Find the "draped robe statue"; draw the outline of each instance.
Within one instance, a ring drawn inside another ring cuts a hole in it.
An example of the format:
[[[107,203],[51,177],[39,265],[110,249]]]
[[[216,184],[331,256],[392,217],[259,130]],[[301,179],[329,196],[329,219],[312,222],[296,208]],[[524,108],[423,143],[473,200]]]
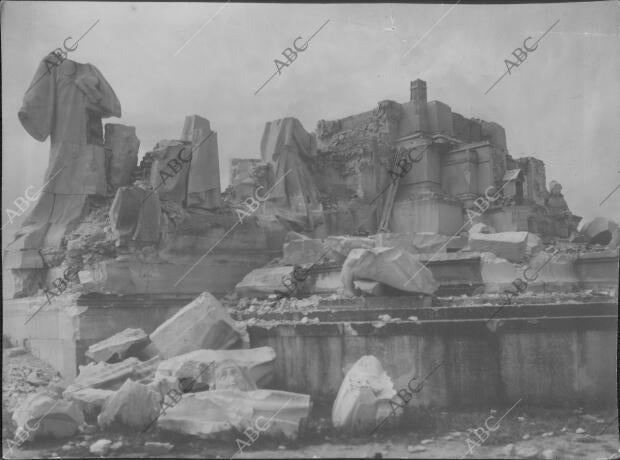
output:
[[[102,118],[121,115],[120,103],[112,88],[97,68],[90,64],[83,64],[67,59],[60,63],[55,55],[51,54],[42,60],[24,97],[18,116],[25,130],[35,139],[42,142],[49,136],[51,141],[49,161],[42,189],[38,201],[18,232],[12,247],[17,250],[38,249],[45,247],[58,248],[65,234],[81,215],[88,195],[106,195],[106,170]],[[50,62],[59,64],[50,66]]]
[[[316,225],[317,216],[322,214],[322,208],[319,199],[319,193],[312,173],[309,164],[316,159],[317,142],[315,134],[307,133],[298,119],[288,117],[266,123],[265,129],[261,143],[261,154],[263,161],[273,164],[275,172],[274,186],[270,194],[270,200],[281,206],[291,209],[295,214],[307,216],[311,228]]]

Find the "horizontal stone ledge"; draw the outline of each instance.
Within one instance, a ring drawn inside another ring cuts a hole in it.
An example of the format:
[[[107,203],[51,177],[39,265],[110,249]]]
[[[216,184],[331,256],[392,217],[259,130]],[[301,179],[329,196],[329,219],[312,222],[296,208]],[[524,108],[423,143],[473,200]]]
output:
[[[305,315],[310,319],[317,318],[324,322],[339,322],[354,321],[358,322],[378,320],[378,316],[386,314],[393,318],[399,318],[405,322],[408,317],[415,316],[420,321],[453,320],[466,320],[487,318],[503,319],[517,317],[525,317],[532,318],[548,316],[552,317],[613,315],[617,314],[618,309],[616,304],[611,302],[599,302],[586,305],[574,304],[505,305],[500,304],[479,306],[454,306],[410,308],[403,306],[399,307],[369,308],[361,310],[357,308],[345,308],[337,310],[319,308],[315,310],[307,311],[274,312],[261,315],[261,319],[267,321],[300,321]],[[237,317],[246,321],[257,315],[238,312]]]
[[[485,340],[500,334],[510,333],[547,332],[553,331],[569,333],[574,332],[599,331],[617,331],[619,317],[610,315],[598,316],[572,316],[553,318],[544,317],[528,318],[502,318],[495,334],[486,325],[497,321],[489,322],[488,318],[478,319],[449,320],[411,321],[402,320],[397,322],[388,322],[379,327],[373,326],[372,322],[367,321],[359,322],[326,322],[311,324],[303,323],[285,322],[247,326],[252,341],[264,338],[307,336],[312,337],[375,336],[408,336],[433,335],[446,336],[446,339],[453,340],[459,337],[468,337],[473,336]]]

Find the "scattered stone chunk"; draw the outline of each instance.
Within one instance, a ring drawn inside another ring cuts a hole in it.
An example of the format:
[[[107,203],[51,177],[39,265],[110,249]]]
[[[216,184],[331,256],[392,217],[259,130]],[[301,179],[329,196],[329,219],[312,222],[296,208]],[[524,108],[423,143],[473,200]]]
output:
[[[111,452],[112,451],[116,451],[122,448],[123,446],[123,442],[121,441],[116,441],[118,442],[114,442],[110,447]]]
[[[548,460],[554,460],[557,456],[556,451],[553,449],[545,449],[542,453],[542,455],[543,459]]]
[[[97,419],[100,427],[105,428],[116,422],[134,428],[145,428],[159,415],[161,407],[159,393],[147,386],[128,379],[123,385],[106,403]]]
[[[38,436],[43,436],[50,435],[55,438],[60,438],[69,437],[76,433],[79,427],[84,421],[84,417],[77,404],[71,401],[61,400],[56,400],[44,393],[38,393],[30,396],[19,404],[13,414],[13,420],[18,427],[27,430],[30,440],[34,439]]]
[[[147,442],[143,445],[147,453],[154,456],[164,455],[171,451],[174,447],[174,445],[169,443],[153,442]]]
[[[108,362],[113,357],[119,360],[123,359],[131,352],[136,352],[144,345],[148,344],[148,337],[142,329],[134,329],[128,328],[98,343],[91,345],[85,354],[96,362]]]
[[[426,448],[420,445],[414,446],[409,445],[407,449],[409,453],[416,453],[423,452],[427,450]]]
[[[163,358],[168,358],[199,349],[226,349],[241,345],[246,348],[249,344],[249,338],[246,331],[237,326],[226,310],[217,299],[207,292],[204,292],[194,300],[157,328],[149,337]]]
[[[113,441],[106,439],[100,439],[94,443],[89,447],[89,451],[93,454],[99,456],[106,456],[109,451]]]
[[[77,404],[85,415],[97,415],[106,402],[115,392],[111,390],[91,388],[85,388],[67,394],[68,399],[77,403]]]
[[[472,226],[469,230],[469,234],[479,233],[484,234],[491,234],[496,233],[495,229],[491,226],[487,225],[483,223],[479,222],[472,225]]]
[[[367,433],[391,413],[389,402],[395,393],[393,383],[377,358],[370,354],[359,359],[346,374],[337,395],[332,408],[332,422],[335,428],[343,429],[350,433]]]
[[[403,291],[433,295],[439,286],[430,271],[409,252],[396,248],[378,248],[376,249],[352,249],[343,265],[341,276],[346,295],[352,296],[356,294],[353,282],[356,279],[368,279],[380,282]]]
[[[576,429],[575,433],[578,434],[584,434],[586,431],[580,427]]]
[[[520,447],[517,447],[515,452],[517,457],[524,458],[535,458],[539,456],[540,451],[537,447],[531,446],[524,446]]]
[[[501,449],[501,451],[502,455],[510,457],[513,457],[515,454],[515,450],[516,452],[515,446],[513,443],[509,443]]]

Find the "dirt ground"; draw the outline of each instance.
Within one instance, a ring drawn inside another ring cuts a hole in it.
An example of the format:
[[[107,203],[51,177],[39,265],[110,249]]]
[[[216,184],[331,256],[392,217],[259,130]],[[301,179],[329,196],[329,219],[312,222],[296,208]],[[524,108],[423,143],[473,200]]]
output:
[[[61,384],[61,380],[49,366],[28,353],[10,358],[4,350],[3,355],[3,458],[84,458],[93,457],[88,447],[100,438],[122,443],[122,447],[106,456],[135,458],[153,456],[145,451],[144,443],[148,441],[169,442],[175,446],[169,453],[155,455],[159,458],[334,458],[403,458],[514,458],[586,459],[590,460],[620,458],[620,440],[616,407],[547,409],[519,404],[504,417],[495,432],[490,432],[487,439],[479,445],[473,443],[479,440],[472,431],[479,427],[484,428],[485,421],[491,414],[496,418],[489,421],[491,427],[511,407],[497,407],[466,411],[417,410],[397,427],[386,427],[371,436],[353,438],[333,431],[329,419],[330,409],[328,405],[316,405],[304,430],[303,440],[295,443],[260,438],[242,453],[238,452],[234,437],[226,441],[210,441],[181,436],[155,429],[140,437],[137,433],[105,432],[95,431],[80,433],[69,439],[59,440],[39,440],[25,443],[21,448],[8,451],[7,444],[11,431],[9,415],[17,401],[31,393],[47,387]],[[240,433],[237,438],[246,440]]]

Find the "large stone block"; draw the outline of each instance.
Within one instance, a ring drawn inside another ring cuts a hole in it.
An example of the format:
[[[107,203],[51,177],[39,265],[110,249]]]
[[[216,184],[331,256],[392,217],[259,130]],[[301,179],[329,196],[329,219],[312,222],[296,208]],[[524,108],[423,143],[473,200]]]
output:
[[[149,152],[153,158],[153,162],[151,166],[149,183],[153,189],[158,192],[161,199],[173,201],[179,204],[183,204],[187,198],[186,194],[189,174],[189,163],[188,159],[192,150],[190,146],[185,142],[172,140],[163,140],[158,142],[153,151]]]
[[[181,140],[192,142],[192,153],[187,186],[187,205],[191,207],[216,208],[220,206],[221,202],[220,196],[221,190],[220,184],[217,134],[212,131],[208,120],[197,115],[185,117]]]
[[[105,142],[104,147],[106,152],[108,184],[113,194],[120,186],[130,185],[133,171],[137,167],[138,157],[138,151],[140,142],[135,133],[135,127],[118,124],[105,124]]]
[[[203,292],[200,296],[179,311],[150,334],[151,342],[163,358],[168,358],[199,349],[222,349],[238,347],[248,347],[249,339],[245,330],[240,329],[217,299],[207,292]]]
[[[402,291],[426,294],[433,294],[439,286],[435,280],[430,270],[421,263],[409,252],[396,248],[377,248],[373,249],[355,249],[350,252],[342,268],[341,277],[346,294],[355,295],[354,279],[360,279],[373,280],[386,284]]]
[[[159,241],[161,234],[161,211],[159,198],[157,193],[137,186],[119,188],[109,211],[112,232],[120,245],[125,245],[131,241],[138,241],[144,243],[155,243]]]
[[[500,257],[508,260],[512,262],[522,262],[537,250],[542,248],[542,243],[539,237],[534,234],[527,232],[499,232],[501,233],[489,234],[475,233],[469,235],[469,243],[471,251],[486,252],[491,252]]]

